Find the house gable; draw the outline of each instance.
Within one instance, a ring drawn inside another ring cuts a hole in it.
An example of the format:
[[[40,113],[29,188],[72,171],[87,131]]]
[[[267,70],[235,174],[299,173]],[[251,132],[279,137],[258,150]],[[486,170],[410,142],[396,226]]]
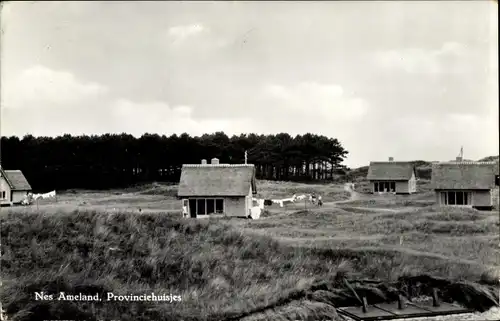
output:
[[[23,174],[22,171],[18,170],[4,170],[5,175],[7,180],[10,184],[12,191],[31,191],[32,188]]]
[[[1,179],[6,182],[6,183],[9,187],[11,189],[13,188],[13,184],[12,184],[7,176],[7,175],[4,170],[0,167],[0,179]]]
[[[0,190],[7,193],[10,193],[11,189],[11,187],[5,176],[1,175],[0,178]]]

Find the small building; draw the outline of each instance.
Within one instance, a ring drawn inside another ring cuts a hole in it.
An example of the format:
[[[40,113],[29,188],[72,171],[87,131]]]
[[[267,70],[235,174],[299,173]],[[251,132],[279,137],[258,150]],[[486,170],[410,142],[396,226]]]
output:
[[[431,185],[434,190],[437,204],[444,206],[462,206],[475,208],[481,210],[491,210],[493,207],[493,190],[496,185],[496,179],[499,170],[497,162],[463,162],[458,157],[456,162],[449,162],[433,164],[432,171]]]
[[[394,161],[391,156],[387,162],[371,162],[368,171],[367,178],[370,182],[370,188],[372,193],[384,193],[407,194],[411,194],[416,192],[416,171],[414,165],[410,162],[402,162]]]
[[[0,167],[0,205],[7,205],[20,204],[27,196],[32,190],[30,185],[27,180],[23,174],[21,170],[5,170]]]
[[[253,195],[257,193],[256,186],[255,169],[254,165],[246,164],[219,164],[218,159],[214,158],[209,165],[204,159],[200,164],[186,164],[182,166],[180,181],[177,195],[182,201],[182,205],[184,209],[184,215],[190,217],[207,217],[214,214],[237,217],[248,217],[253,204],[252,200]]]

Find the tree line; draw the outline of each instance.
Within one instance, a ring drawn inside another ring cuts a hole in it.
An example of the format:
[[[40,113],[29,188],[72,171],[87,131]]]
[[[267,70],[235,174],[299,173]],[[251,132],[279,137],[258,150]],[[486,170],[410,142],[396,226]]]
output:
[[[296,181],[327,180],[345,168],[342,163],[348,153],[337,139],[309,133],[293,137],[286,133],[270,135],[245,134],[229,137],[223,131],[194,137],[187,134],[165,136],[147,133],[138,138],[128,134],[111,134],[84,136],[35,137],[29,134],[21,138],[14,136],[1,138],[0,149],[1,164],[4,169],[21,169],[34,190],[83,188],[92,189],[105,189],[155,181],[162,182],[179,182],[182,164],[198,164],[205,158],[209,164],[212,158],[218,158],[221,163],[244,163],[246,150],[248,164],[256,165],[256,174],[259,179]]]

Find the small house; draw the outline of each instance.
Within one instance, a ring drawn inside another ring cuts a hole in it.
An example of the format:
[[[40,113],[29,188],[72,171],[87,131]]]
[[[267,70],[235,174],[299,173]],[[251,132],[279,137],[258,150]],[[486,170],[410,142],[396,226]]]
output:
[[[494,162],[464,162],[459,159],[455,162],[450,162],[433,164],[432,171],[431,186],[435,192],[436,202],[442,206],[463,206],[475,208],[481,210],[491,210],[493,207],[493,190],[496,185],[496,178],[498,174],[498,163]]]
[[[213,214],[238,217],[248,217],[253,204],[253,195],[257,193],[256,186],[255,169],[254,165],[246,164],[219,164],[219,160],[214,157],[209,165],[204,159],[201,164],[186,164],[182,166],[180,181],[177,195],[182,201],[185,216],[194,218],[201,217],[207,217]]]
[[[387,162],[371,162],[368,171],[367,180],[369,180],[372,193],[383,193],[406,194],[416,193],[416,173],[415,168],[411,162],[402,162],[394,161],[391,156]]]
[[[0,167],[0,205],[7,205],[20,204],[27,196],[32,190],[30,185],[27,180],[23,174],[21,170],[5,170]]]

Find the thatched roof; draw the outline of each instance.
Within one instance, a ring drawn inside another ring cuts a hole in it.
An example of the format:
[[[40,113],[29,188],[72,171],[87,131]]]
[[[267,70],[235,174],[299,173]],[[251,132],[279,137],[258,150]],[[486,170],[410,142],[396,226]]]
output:
[[[192,165],[183,165],[180,180],[178,192],[178,197],[186,197],[235,196],[247,196],[251,187],[254,194],[256,193],[255,170],[254,165],[236,164],[219,164],[215,165],[211,164],[200,164]]]
[[[494,162],[449,162],[445,163],[441,163],[433,164],[432,171],[431,186],[435,189],[491,189],[495,187],[495,177],[498,173],[498,163]]]
[[[28,191],[32,189],[26,178],[20,170],[5,170],[1,169],[2,174],[5,176],[6,180],[10,187],[12,191]]]
[[[415,168],[411,162],[404,162],[389,161],[385,162],[371,162],[368,170],[367,179],[370,180],[410,180],[412,176],[412,173],[415,173]]]

